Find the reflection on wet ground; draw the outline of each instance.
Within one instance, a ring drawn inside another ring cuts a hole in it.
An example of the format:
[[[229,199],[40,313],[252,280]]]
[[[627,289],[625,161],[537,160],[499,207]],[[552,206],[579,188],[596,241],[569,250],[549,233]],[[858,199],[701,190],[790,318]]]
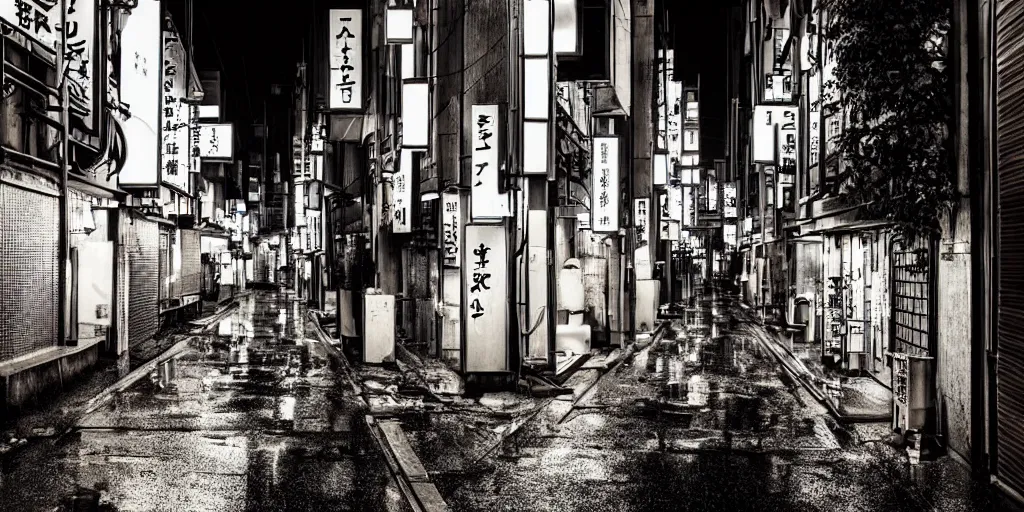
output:
[[[594,396],[577,406],[565,422],[542,412],[487,457],[488,446],[499,442],[504,426],[496,418],[465,418],[458,415],[441,415],[406,422],[417,451],[452,510],[599,511],[721,510],[726,511],[819,511],[928,510],[898,477],[902,466],[897,462],[868,454],[863,447],[850,446],[841,428],[802,390],[786,383],[774,358],[755,340],[737,333],[733,299],[711,295],[698,298],[681,319],[674,321],[661,340],[636,355],[632,362],[605,376]]]
[[[374,449],[366,450],[358,420],[362,413],[355,399],[338,387],[321,348],[305,340],[306,309],[288,293],[259,292],[243,300],[238,310],[220,324],[217,335],[200,339],[167,370],[161,370],[117,396],[111,405],[80,420],[78,431],[51,442],[37,445],[11,459],[4,467],[1,489],[4,510],[161,510],[216,511],[239,510],[399,510],[397,490],[391,487],[386,467]]]

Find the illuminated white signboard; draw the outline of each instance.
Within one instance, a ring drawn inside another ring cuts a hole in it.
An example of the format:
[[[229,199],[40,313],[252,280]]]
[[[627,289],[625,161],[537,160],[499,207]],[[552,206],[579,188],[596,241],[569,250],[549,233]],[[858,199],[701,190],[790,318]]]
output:
[[[672,184],[667,187],[666,199],[664,210],[662,214],[663,219],[681,221],[684,207],[683,196],[683,187],[678,184]]]
[[[233,124],[200,124],[199,129],[199,157],[207,159],[228,161],[233,160]]]
[[[753,149],[755,162],[764,163],[775,163],[777,154],[781,168],[793,170],[788,172],[795,172],[797,145],[797,107],[759,105],[754,108],[753,131]],[[778,130],[778,137],[776,140],[776,130]]]
[[[700,147],[699,142],[699,131],[696,129],[685,129],[683,133],[683,151],[688,152],[698,152]]]
[[[594,136],[592,142],[593,176],[591,190],[591,198],[592,228],[594,232],[615,233],[619,228],[619,167],[620,163],[619,146],[619,138],[611,136]]]
[[[724,201],[723,209],[724,217],[728,219],[733,219],[737,218],[737,189],[735,183],[725,183],[723,187],[723,203]]]
[[[385,36],[387,44],[407,44],[413,42],[413,9],[400,9],[388,8],[386,11]]]
[[[399,165],[392,178],[393,182],[393,205],[392,210],[393,220],[392,224],[394,233],[411,233],[412,190],[411,183],[412,178],[413,152],[408,149],[403,149],[400,153]]]
[[[362,110],[364,102],[363,89],[363,26],[362,9],[331,9],[329,25],[330,92],[329,97],[329,108],[339,110]]]
[[[647,246],[650,240],[649,226],[650,222],[649,200],[645,198],[634,199],[634,220],[636,240],[636,248],[641,248]]]
[[[420,148],[425,149],[429,143],[429,84],[424,80],[407,80],[402,86],[402,146],[408,148]]]
[[[161,5],[159,0],[139,0],[138,5],[131,12],[121,33],[121,47],[131,51],[121,51],[121,77],[120,98],[123,103],[129,105],[131,116],[124,124],[124,133],[128,150],[123,168],[119,175],[120,185],[156,186],[159,182],[159,157],[160,143],[158,136],[160,125],[160,101],[162,89],[160,84],[162,35]]]
[[[472,147],[471,198],[471,216],[473,220],[487,219],[496,220],[508,215],[507,196],[499,193],[499,151],[501,136],[498,120],[499,110],[497,105],[473,105],[471,119],[473,135],[471,141]]]
[[[523,7],[523,55],[528,56],[547,56],[549,52],[549,39],[552,33],[551,18],[551,5],[549,0],[524,0]]]
[[[470,225],[465,227],[465,244],[466,256],[464,260],[463,282],[464,320],[465,331],[463,352],[464,372],[508,372],[508,339],[507,276],[508,260],[505,228],[501,225]]]
[[[219,120],[220,112],[219,105],[199,105],[198,108],[198,115],[200,119],[208,120],[209,119],[215,120]]]
[[[523,140],[523,172],[526,174],[547,174],[548,170],[548,140],[549,142],[548,122],[544,121],[524,121]]]
[[[188,71],[185,50],[178,36],[173,32],[165,30],[163,34],[164,53],[162,70],[161,125],[161,180],[189,193],[189,156],[188,152],[189,142],[189,107],[184,101],[186,94],[186,78]]]
[[[653,181],[655,185],[664,185],[667,183],[670,171],[669,155],[661,153],[655,153],[653,159]]]
[[[443,236],[442,240],[443,248],[444,265],[448,267],[459,267],[461,259],[461,248],[460,241],[462,237],[461,230],[462,226],[461,217],[461,198],[458,192],[451,193],[445,192],[442,197],[442,224]]]
[[[724,243],[729,246],[736,246],[737,242],[737,227],[735,224],[727,223],[723,225],[723,233]]]

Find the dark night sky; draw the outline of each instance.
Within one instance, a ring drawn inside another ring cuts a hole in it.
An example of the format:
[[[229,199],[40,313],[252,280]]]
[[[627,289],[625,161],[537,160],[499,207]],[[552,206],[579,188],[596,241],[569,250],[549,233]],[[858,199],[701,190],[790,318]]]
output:
[[[696,1],[692,0],[666,0],[668,4],[676,32],[676,68],[685,70],[686,82],[696,82],[696,74],[700,73],[700,96],[701,144],[703,164],[710,164],[712,159],[725,158],[726,118],[729,102],[727,84],[727,14],[730,4],[739,3],[735,0]]]
[[[291,83],[295,64],[302,51],[303,40],[317,2],[309,0],[291,0],[291,4],[300,7],[296,9],[273,8],[249,1],[235,0],[194,0],[193,28],[196,65],[201,70],[222,69],[229,101],[228,115],[237,121],[245,122],[261,115],[262,101],[272,83]],[[701,74],[701,98],[702,146],[706,160],[725,157],[725,116],[728,104],[726,81],[726,10],[735,0],[666,0],[675,23],[677,67],[685,69],[688,81],[695,81],[697,72]],[[173,0],[172,12],[179,31],[186,31],[185,0]]]

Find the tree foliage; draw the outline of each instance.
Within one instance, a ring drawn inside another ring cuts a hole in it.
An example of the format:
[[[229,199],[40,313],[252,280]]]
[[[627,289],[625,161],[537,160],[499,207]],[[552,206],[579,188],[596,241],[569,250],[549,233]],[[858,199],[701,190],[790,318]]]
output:
[[[850,118],[836,144],[847,166],[843,173],[844,193],[850,202],[863,204],[873,217],[893,221],[898,232],[912,240],[938,231],[941,215],[956,200],[955,169],[950,158],[953,115],[953,83],[946,67],[946,36],[949,31],[951,9],[949,0],[830,0],[824,3],[830,18],[824,35],[835,42],[836,67],[830,90],[842,92],[839,98],[823,96],[823,100],[846,110]]]

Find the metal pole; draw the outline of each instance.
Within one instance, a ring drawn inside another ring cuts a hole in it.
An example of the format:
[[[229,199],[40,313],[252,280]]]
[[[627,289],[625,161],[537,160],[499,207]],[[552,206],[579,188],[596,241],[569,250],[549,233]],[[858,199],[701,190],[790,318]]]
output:
[[[60,15],[61,29],[60,45],[57,50],[56,61],[57,76],[60,88],[60,96],[61,136],[59,162],[60,166],[59,226],[58,235],[59,240],[58,263],[58,286],[59,290],[58,303],[58,342],[62,345],[69,344],[69,330],[67,325],[69,304],[67,297],[68,288],[67,283],[67,267],[69,255],[68,210],[68,175],[69,121],[67,75],[64,70],[65,64],[65,53],[67,38],[65,17],[67,11],[66,0],[61,0],[59,4],[61,11]]]

